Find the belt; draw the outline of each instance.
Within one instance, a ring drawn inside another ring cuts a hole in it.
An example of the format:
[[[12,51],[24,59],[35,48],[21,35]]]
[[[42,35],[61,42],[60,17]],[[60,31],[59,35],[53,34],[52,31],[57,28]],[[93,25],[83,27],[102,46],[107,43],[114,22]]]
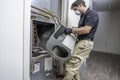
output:
[[[85,40],[94,41],[90,38],[81,38],[79,39],[79,37],[77,40]]]

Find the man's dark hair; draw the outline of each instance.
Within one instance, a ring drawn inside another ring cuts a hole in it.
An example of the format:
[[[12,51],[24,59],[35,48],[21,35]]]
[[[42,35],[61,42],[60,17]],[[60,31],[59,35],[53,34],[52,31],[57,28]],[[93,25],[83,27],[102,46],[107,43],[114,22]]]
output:
[[[86,6],[85,1],[83,0],[77,0],[72,4],[71,8],[76,7],[78,7],[81,3],[85,8]]]

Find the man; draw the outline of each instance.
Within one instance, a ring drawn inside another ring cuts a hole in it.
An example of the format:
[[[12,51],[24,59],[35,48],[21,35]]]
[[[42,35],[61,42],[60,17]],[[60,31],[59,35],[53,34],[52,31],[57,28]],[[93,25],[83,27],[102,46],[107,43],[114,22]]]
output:
[[[78,28],[67,28],[65,29],[65,33],[68,34],[73,33],[78,35],[77,40],[77,41],[74,52],[73,53],[72,58],[66,62],[66,71],[65,76],[63,80],[80,80],[79,71],[79,69],[85,60],[87,57],[88,59],[89,53],[90,53],[92,49],[94,44],[93,39],[94,41],[94,36],[96,32],[99,20],[99,16],[98,15],[95,11],[90,9],[91,8],[87,8],[84,1],[82,0],[78,0],[76,1],[72,4],[71,9],[74,10],[76,15],[80,15],[80,20],[78,26]]]

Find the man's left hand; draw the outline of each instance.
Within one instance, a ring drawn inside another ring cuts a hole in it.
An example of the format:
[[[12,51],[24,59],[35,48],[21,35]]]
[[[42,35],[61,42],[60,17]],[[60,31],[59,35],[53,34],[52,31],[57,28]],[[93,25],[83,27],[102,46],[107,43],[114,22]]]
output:
[[[67,28],[63,31],[67,34],[68,34],[72,33],[72,29],[71,28]]]

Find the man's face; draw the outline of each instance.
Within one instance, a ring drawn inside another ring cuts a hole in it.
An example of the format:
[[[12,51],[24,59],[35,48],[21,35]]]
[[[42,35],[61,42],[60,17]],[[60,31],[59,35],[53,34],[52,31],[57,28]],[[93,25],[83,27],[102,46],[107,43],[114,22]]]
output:
[[[76,7],[73,7],[72,10],[76,11],[80,11],[81,14],[82,12],[82,7],[80,6]]]
[[[74,7],[73,6],[72,11],[73,9],[76,15],[81,15],[82,11],[82,9],[79,5],[78,7]]]
[[[78,10],[80,9],[77,7],[74,7],[71,9],[75,11]]]

